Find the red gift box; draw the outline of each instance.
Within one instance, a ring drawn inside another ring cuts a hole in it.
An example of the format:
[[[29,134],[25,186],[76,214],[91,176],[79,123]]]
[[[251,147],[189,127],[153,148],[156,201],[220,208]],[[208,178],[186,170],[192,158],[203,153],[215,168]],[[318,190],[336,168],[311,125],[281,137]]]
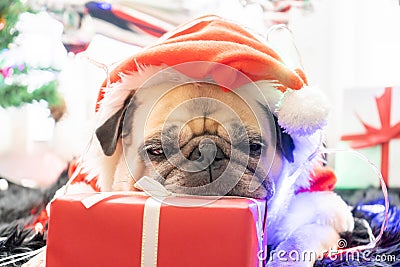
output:
[[[258,254],[260,250],[264,248],[266,237],[262,241],[262,223],[264,219],[264,208],[259,204],[264,202],[243,198],[223,198],[193,207],[186,207],[178,205],[170,205],[173,201],[181,203],[186,200],[204,202],[204,198],[180,197],[169,197],[160,205],[158,226],[158,230],[143,234],[144,229],[146,223],[144,218],[147,196],[130,195],[119,193],[108,195],[103,193],[94,194],[78,194],[62,196],[53,201],[51,205],[47,245],[46,267],[75,266],[149,266],[143,263],[143,257],[149,257],[142,249],[144,238],[152,239],[153,234],[157,235],[158,240],[147,240],[147,246],[154,244],[155,248],[150,252],[150,260],[155,261],[151,266],[167,267],[192,266],[239,266],[259,266]],[[102,198],[102,194],[105,198],[88,208],[82,204],[89,198]],[[148,217],[149,224],[153,223],[154,218]]]

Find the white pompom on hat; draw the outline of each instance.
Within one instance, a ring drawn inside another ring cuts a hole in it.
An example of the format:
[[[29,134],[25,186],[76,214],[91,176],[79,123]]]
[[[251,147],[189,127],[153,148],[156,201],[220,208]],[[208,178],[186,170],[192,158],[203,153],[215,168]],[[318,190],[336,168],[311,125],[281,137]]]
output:
[[[321,129],[326,125],[330,109],[330,105],[325,95],[315,88],[308,86],[306,86],[300,90],[286,90],[277,106],[277,110],[276,111],[278,119],[278,124],[290,135],[298,135],[302,136],[307,135],[312,135],[316,130]]]

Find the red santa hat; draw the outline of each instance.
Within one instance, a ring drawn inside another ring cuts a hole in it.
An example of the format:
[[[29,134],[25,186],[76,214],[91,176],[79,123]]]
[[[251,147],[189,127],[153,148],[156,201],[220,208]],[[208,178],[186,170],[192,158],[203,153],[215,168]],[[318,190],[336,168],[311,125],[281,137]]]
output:
[[[274,96],[269,99],[275,107],[272,111],[277,117],[279,125],[290,135],[311,135],[326,124],[329,108],[327,103],[317,89],[309,86],[304,73],[301,69],[290,69],[277,53],[260,37],[241,26],[217,16],[206,16],[194,20],[179,27],[161,37],[157,43],[130,57],[117,66],[110,74],[109,81],[105,81],[98,97],[96,112],[100,108],[105,92],[122,81],[122,76],[138,73],[145,77],[141,68],[151,66],[159,66],[160,68],[178,66],[183,63],[194,62],[211,62],[225,65],[239,71],[255,82],[264,80],[273,82],[275,90],[284,93],[279,97]],[[218,84],[220,79],[225,79],[226,75],[217,75],[215,65],[211,64],[205,64],[195,69],[189,68],[178,68],[181,73],[192,78],[203,78],[208,75],[212,76]],[[240,82],[234,81],[229,86],[229,90],[241,86]]]

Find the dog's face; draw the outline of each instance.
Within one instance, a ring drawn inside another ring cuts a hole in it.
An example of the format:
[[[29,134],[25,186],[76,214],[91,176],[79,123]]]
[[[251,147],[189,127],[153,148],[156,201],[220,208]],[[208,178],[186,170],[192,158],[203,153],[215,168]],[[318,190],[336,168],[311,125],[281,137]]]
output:
[[[162,183],[168,190],[178,193],[206,195],[230,195],[269,199],[274,193],[274,181],[279,175],[282,165],[281,155],[282,149],[276,149],[278,141],[282,140],[280,131],[276,132],[275,123],[267,108],[255,99],[245,99],[237,93],[224,91],[217,85],[205,83],[187,83],[165,91],[164,87],[139,90],[133,97],[127,99],[123,108],[98,129],[96,133],[105,153],[109,155],[120,153],[120,159],[112,182],[114,190],[133,190],[134,181],[145,175],[152,177]],[[118,143],[123,144],[123,150],[118,148]]]

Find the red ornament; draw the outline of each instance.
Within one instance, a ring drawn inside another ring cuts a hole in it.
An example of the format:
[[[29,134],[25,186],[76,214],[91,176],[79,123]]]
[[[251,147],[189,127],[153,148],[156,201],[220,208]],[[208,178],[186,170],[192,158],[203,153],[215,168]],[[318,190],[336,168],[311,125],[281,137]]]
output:
[[[3,18],[0,18],[0,31],[1,31],[5,28],[6,22],[7,21]]]

